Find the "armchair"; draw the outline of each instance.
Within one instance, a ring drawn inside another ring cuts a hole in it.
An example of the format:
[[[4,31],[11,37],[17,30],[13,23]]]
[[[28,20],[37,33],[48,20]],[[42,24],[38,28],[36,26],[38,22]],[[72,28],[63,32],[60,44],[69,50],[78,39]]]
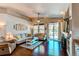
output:
[[[8,41],[0,42],[0,55],[2,55],[11,54],[14,50],[16,47],[16,43],[13,39],[12,41]]]

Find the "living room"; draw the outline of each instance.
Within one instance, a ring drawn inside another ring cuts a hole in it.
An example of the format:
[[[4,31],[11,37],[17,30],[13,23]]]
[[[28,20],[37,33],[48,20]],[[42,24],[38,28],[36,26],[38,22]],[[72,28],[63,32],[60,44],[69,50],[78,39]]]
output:
[[[64,55],[62,56],[67,56],[69,52],[69,55],[72,55],[72,47],[69,46],[71,46],[71,42],[72,42],[71,38],[68,38],[71,40],[67,42],[70,42],[70,44],[68,43],[66,43],[70,45],[68,46],[67,47],[65,43],[62,42],[65,40],[62,40],[62,33],[66,36],[68,35],[66,34],[71,34],[71,29],[72,31],[71,26],[71,4],[65,3],[47,3],[45,4],[41,3],[37,4],[36,2],[36,4],[32,3],[15,3],[10,4],[2,3],[4,4],[0,4],[0,55],[6,56],[4,55],[15,56],[60,56]],[[62,47],[66,47],[67,48],[62,48]],[[63,46],[60,45],[64,44],[63,45]],[[67,49],[69,49],[70,47],[70,50]],[[66,51],[67,50],[67,53]]]

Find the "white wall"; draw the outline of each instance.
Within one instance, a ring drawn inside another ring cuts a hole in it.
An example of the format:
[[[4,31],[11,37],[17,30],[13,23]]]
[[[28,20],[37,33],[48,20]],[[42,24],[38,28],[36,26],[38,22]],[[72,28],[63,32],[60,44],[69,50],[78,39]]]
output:
[[[6,32],[10,32],[14,34],[23,33],[23,32],[30,33],[30,30],[28,24],[29,26],[30,24],[30,22],[20,18],[16,17],[6,14],[0,14],[0,21],[2,21],[6,23]],[[18,23],[26,25],[27,26],[28,26],[28,30],[27,28],[24,32],[24,30],[22,31],[15,31],[17,30],[13,29],[13,25],[18,24],[20,24]]]

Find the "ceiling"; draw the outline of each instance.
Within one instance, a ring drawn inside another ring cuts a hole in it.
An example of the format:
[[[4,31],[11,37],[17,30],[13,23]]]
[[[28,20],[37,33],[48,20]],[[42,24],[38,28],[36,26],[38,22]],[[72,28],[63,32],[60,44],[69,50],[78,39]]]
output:
[[[66,12],[70,4],[66,3],[0,3],[0,7],[3,7],[12,8],[16,9],[20,11],[25,15],[31,17],[37,17],[37,13],[39,12],[40,13],[40,17],[63,17],[65,12]]]

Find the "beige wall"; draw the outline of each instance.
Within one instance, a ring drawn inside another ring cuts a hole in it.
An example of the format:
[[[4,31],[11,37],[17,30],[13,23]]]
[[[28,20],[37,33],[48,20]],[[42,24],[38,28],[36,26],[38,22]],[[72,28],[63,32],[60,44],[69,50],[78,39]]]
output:
[[[73,33],[72,38],[75,39],[79,39],[79,3],[77,4],[78,3],[74,4],[76,3],[72,4],[72,32],[73,30],[72,35]]]

